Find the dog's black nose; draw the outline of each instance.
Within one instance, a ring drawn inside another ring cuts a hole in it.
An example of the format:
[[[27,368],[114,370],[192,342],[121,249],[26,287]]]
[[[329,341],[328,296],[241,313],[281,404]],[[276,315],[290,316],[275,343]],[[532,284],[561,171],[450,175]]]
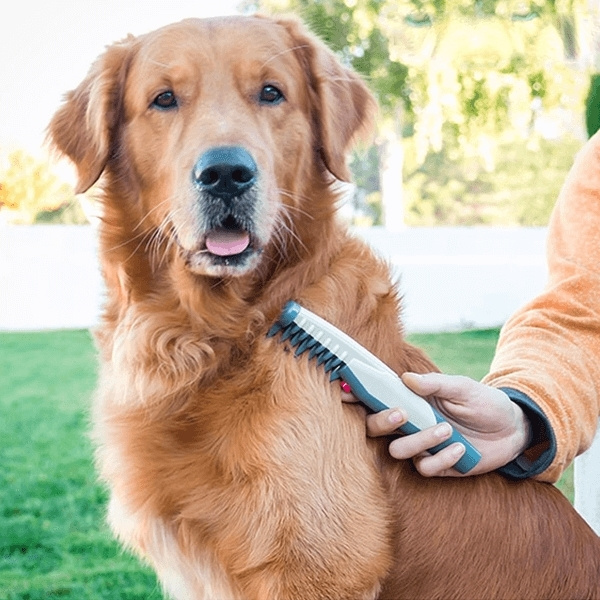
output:
[[[206,151],[200,158],[194,167],[193,174],[194,181],[199,188],[215,196],[223,198],[232,198],[241,194],[255,183],[257,175],[257,166],[249,152],[240,147],[217,147]]]

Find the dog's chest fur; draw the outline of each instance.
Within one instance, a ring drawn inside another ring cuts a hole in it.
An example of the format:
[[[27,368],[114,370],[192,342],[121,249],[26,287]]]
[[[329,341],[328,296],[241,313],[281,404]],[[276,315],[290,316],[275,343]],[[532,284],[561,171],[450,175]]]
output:
[[[211,587],[231,597],[285,597],[301,589],[306,599],[321,597],[328,588],[335,597],[356,597],[357,589],[370,589],[365,597],[374,597],[388,564],[389,511],[376,463],[375,449],[365,444],[364,421],[351,406],[341,404],[338,392],[323,372],[304,358],[296,359],[284,345],[263,336],[246,343],[249,349],[226,367],[211,367],[211,342],[200,335],[166,330],[163,317],[150,317],[132,308],[114,332],[112,358],[103,365],[95,417],[99,467],[112,490],[110,522],[117,535],[129,546],[140,549],[160,573],[167,588],[189,582],[188,557],[199,557],[193,592],[172,593],[175,598],[218,597],[198,590]],[[207,374],[194,379],[193,367],[201,368],[203,359]],[[340,571],[346,581],[340,595]],[[174,380],[185,383],[173,391]],[[190,373],[181,372],[181,365],[188,365]],[[365,586],[365,572],[372,583]],[[367,507],[380,506],[379,512]]]

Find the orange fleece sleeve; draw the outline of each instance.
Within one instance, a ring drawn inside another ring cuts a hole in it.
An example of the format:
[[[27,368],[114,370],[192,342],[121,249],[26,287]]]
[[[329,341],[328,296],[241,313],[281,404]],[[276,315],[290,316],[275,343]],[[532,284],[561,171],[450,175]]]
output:
[[[516,312],[503,327],[491,369],[484,382],[495,387],[509,388],[523,393],[541,409],[552,426],[555,438],[555,454],[549,467],[535,478],[554,483],[575,457],[589,447],[596,431],[600,409],[600,133],[590,139],[578,155],[561,191],[550,222],[547,243],[549,278],[544,292]]]

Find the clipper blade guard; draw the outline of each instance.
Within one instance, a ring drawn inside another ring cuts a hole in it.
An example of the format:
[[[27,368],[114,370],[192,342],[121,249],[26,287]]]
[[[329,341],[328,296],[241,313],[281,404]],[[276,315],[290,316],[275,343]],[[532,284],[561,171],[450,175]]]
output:
[[[313,333],[318,336],[323,337],[323,331],[311,326],[304,320],[302,321],[307,330],[293,321],[300,313],[301,306],[294,302],[288,302],[280,316],[279,320],[272,326],[267,335],[271,338],[281,331],[281,342],[289,340],[290,344],[295,347],[295,356],[297,357],[308,351],[310,360],[316,358],[319,366],[323,365],[325,372],[330,373],[330,380],[333,381],[340,378],[338,370],[346,364],[325,345],[312,335]],[[339,345],[333,345],[337,352]]]
[[[376,412],[392,407],[400,407],[408,416],[408,422],[401,426],[398,431],[404,434],[411,434],[438,423],[446,421],[443,416],[422,398],[410,390],[390,368],[357,342],[328,322],[291,300],[285,306],[277,322],[272,326],[267,335],[272,337],[280,333],[282,342],[287,340],[295,349],[295,355],[299,356],[307,352],[310,359],[314,359],[329,375],[331,381],[341,379],[350,385],[355,396],[371,411]],[[453,468],[462,473],[466,473],[479,462],[481,455],[460,433],[453,428],[451,438],[428,450],[433,454],[456,441],[465,445],[465,452]]]

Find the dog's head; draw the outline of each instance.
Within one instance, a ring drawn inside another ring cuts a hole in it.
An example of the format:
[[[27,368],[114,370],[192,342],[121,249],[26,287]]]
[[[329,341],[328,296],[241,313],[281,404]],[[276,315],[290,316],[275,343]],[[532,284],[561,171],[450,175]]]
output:
[[[268,245],[285,243],[283,232],[290,229],[288,217],[295,213],[317,217],[311,205],[317,189],[323,189],[335,179],[348,180],[345,156],[353,139],[371,124],[375,102],[358,76],[340,65],[331,52],[294,21],[251,17],[235,17],[218,19],[187,20],[136,38],[129,38],[108,48],[92,67],[86,79],[66,99],[49,126],[49,136],[54,147],[71,158],[78,170],[78,192],[84,192],[103,175],[106,202],[128,202],[129,217],[136,234],[157,232],[178,248],[191,272],[213,276],[240,276],[255,267]]]

